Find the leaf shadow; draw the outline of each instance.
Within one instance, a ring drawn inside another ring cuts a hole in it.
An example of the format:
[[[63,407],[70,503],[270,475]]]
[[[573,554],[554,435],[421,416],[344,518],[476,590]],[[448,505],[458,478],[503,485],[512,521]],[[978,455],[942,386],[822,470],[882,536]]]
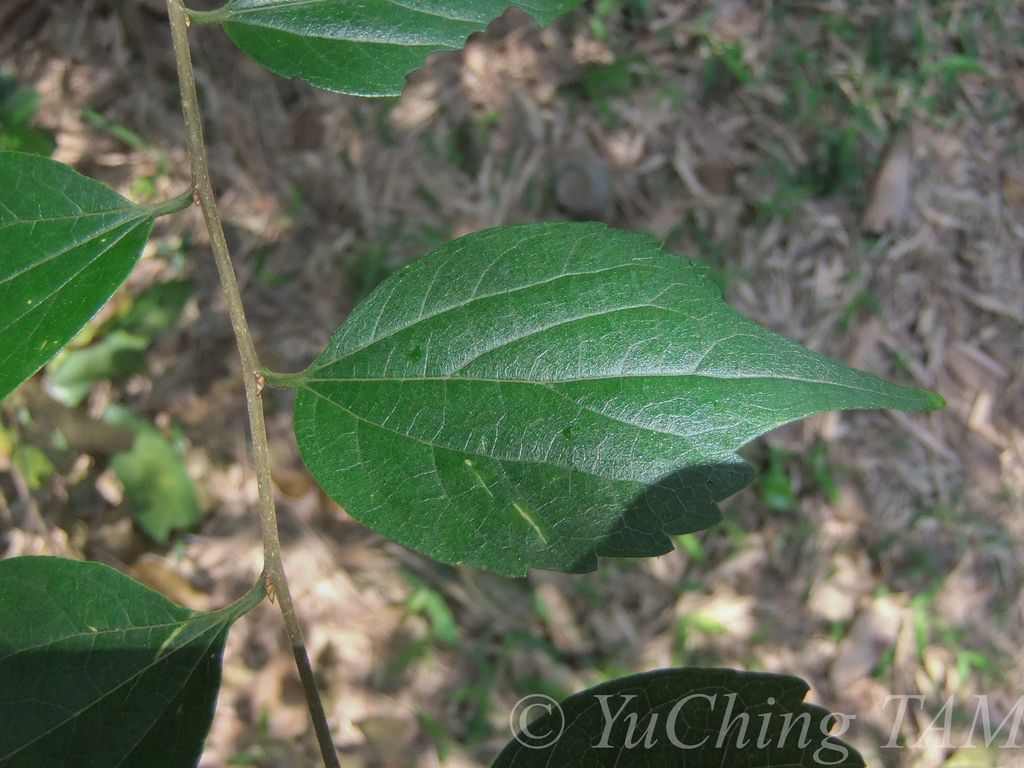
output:
[[[608,531],[593,544],[596,555],[604,557],[651,557],[665,554],[674,548],[670,537],[708,529],[722,520],[722,513],[717,504],[747,486],[755,476],[753,468],[737,455],[719,461],[689,466],[669,473],[648,486],[636,496],[613,522]]]

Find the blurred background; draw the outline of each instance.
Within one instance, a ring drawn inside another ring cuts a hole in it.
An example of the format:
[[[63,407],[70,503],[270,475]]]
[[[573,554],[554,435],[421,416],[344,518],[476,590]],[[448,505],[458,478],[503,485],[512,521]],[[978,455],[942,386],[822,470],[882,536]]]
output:
[[[846,736],[873,765],[1024,765],[1021,749],[962,749],[982,694],[995,727],[1024,696],[1024,536],[1024,8],[1014,0],[713,0],[591,0],[546,30],[513,8],[458,53],[434,54],[397,99],[369,100],[332,94],[270,74],[242,55],[218,28],[190,31],[214,180],[259,354],[271,370],[292,371],[308,366],[353,307],[390,273],[448,240],[484,228],[527,220],[590,219],[658,236],[673,250],[709,264],[727,302],[742,314],[817,351],[897,382],[938,391],[949,405],[937,413],[831,412],[776,431],[743,449],[759,478],[723,505],[726,520],[712,530],[678,538],[676,551],[648,561],[608,560],[584,577],[538,572],[518,581],[436,563],[365,530],[318,490],[299,459],[291,428],[291,393],[265,391],[286,563],[344,766],[485,766],[509,739],[508,716],[518,698],[539,691],[559,698],[622,674],[668,666],[715,665],[799,675],[809,683],[811,701],[857,717]],[[0,406],[0,556],[55,554],[107,562],[195,610],[222,607],[260,575],[261,555],[239,362],[200,215],[193,209],[159,220],[136,273],[67,351]],[[188,188],[189,171],[165,7],[159,0],[0,0],[0,147],[51,155],[141,203],[167,199]],[[238,622],[229,636],[223,688],[203,765],[317,766],[301,691],[276,607],[265,604]],[[915,695],[891,749],[897,704],[890,695]],[[947,700],[952,711],[950,742],[941,733]],[[152,494],[153,472],[174,491]]]

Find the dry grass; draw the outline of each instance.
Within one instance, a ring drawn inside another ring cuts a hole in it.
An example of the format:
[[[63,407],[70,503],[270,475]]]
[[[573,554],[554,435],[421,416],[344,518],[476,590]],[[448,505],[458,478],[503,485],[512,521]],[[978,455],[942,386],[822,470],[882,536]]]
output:
[[[645,17],[616,8],[596,24],[586,8],[546,31],[512,11],[458,55],[434,56],[397,101],[376,102],[325,93],[271,76],[246,60],[215,30],[193,32],[215,178],[261,354],[269,367],[291,371],[309,363],[351,309],[387,272],[450,237],[505,223],[576,216],[653,234],[715,267],[729,302],[745,315],[816,350],[893,380],[938,391],[950,404],[937,414],[832,413],[775,431],[747,451],[752,461],[784,472],[796,501],[789,511],[772,510],[756,486],[726,503],[728,524],[685,541],[687,548],[647,562],[614,561],[581,578],[539,572],[520,582],[438,565],[365,531],[319,493],[301,468],[291,434],[288,395],[272,400],[271,426],[289,571],[346,765],[484,765],[509,737],[506,718],[517,698],[540,689],[570,693],[622,672],[683,664],[715,664],[796,674],[809,681],[815,702],[858,716],[849,736],[872,763],[938,767],[949,754],[933,731],[919,749],[883,750],[895,715],[887,694],[924,694],[928,716],[906,718],[903,736],[912,744],[951,694],[958,712],[953,743],[961,743],[978,694],[988,694],[1000,721],[1024,690],[1021,581],[1024,576],[1024,153],[1024,13],[1018,3],[998,0],[889,4],[656,0]],[[50,532],[5,529],[6,555],[57,550],[112,562],[196,607],[224,604],[259,574],[259,548],[236,358],[198,215],[189,211],[158,223],[152,248],[130,288],[173,272],[154,252],[193,234],[184,269],[196,281],[196,301],[179,329],[152,351],[152,374],[119,387],[96,386],[89,408],[120,399],[161,424],[180,423],[191,444],[188,462],[211,515],[181,549],[139,557],[145,547],[92,487],[95,467],[81,477],[78,509],[58,484],[34,494]],[[58,132],[58,158],[130,195],[146,177],[162,199],[188,186],[167,29],[158,4],[7,0],[0,8],[0,60],[44,97],[38,122]],[[243,751],[265,766],[307,764],[311,742],[283,635],[269,605],[240,620],[229,639],[224,686],[204,765],[219,765]],[[81,119],[83,106],[133,130],[152,147],[132,149]],[[422,606],[427,595],[441,596],[457,623],[456,636]],[[13,520],[30,500],[0,477]],[[824,482],[806,458],[824,446]],[[1017,750],[1002,750],[1001,762],[1021,761]]]

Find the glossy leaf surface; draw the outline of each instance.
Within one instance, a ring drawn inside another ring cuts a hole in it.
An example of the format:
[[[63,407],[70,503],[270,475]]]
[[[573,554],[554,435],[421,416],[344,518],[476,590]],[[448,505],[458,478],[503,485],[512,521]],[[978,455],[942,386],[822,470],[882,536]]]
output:
[[[244,51],[270,70],[287,77],[298,76],[323,89],[368,97],[400,94],[407,74],[421,67],[429,54],[438,50],[461,50],[471,32],[482,30],[512,5],[506,0],[463,0],[455,3],[442,0],[367,0],[355,4],[341,0],[239,0],[212,14],[192,14],[195,21],[220,21],[228,35]],[[581,0],[528,0],[518,5],[545,27],[572,8]]]
[[[184,198],[155,206],[137,206],[100,183],[82,176],[67,166],[48,159],[15,152],[0,152],[0,400],[56,355],[76,335],[122,284],[137,262],[151,230],[154,217],[185,207],[190,200]]]
[[[718,669],[685,668],[660,670],[617,679],[574,695],[559,703],[542,696],[525,697],[509,719],[517,734],[492,764],[492,768],[608,767],[623,768],[665,766],[780,768],[835,766],[842,768],[861,768],[865,764],[858,751],[828,733],[837,719],[823,708],[803,702],[809,687],[801,679],[782,675]],[[838,734],[849,723],[839,722]],[[530,714],[542,714],[531,722]]]
[[[596,568],[597,556],[653,556],[671,550],[670,536],[707,528],[721,518],[715,503],[747,485],[753,473],[734,451],[767,430],[822,410],[851,408],[931,409],[943,404],[938,395],[893,385],[805,349],[741,317],[724,304],[701,264],[664,252],[650,236],[606,230],[602,225],[557,223],[507,227],[471,235],[444,246],[389,278],[352,314],[309,370],[277,382],[299,387],[295,411],[296,434],[303,457],[322,487],[360,522],[390,538],[447,563],[464,563],[509,575],[522,575],[528,566],[581,573]]]
[[[212,614],[186,610],[108,566],[49,557],[23,557],[0,561],[0,704],[0,764],[8,768],[67,765],[154,768],[189,768],[197,763],[212,717],[221,675],[221,659],[228,626],[264,598],[262,583],[238,603]]]

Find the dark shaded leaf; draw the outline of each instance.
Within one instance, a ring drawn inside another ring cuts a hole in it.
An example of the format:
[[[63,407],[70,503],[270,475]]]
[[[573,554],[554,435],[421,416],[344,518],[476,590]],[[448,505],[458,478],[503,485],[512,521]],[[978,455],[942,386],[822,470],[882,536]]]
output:
[[[0,561],[0,723],[0,764],[7,768],[80,765],[95,768],[190,768],[196,764],[211,723],[221,675],[221,657],[229,625],[264,599],[262,581],[243,599],[219,612],[201,613],[182,608],[117,571],[100,564],[45,557],[24,557]]]
[[[660,670],[617,679],[582,692],[557,703],[543,695],[521,699],[509,722],[518,732],[494,762],[491,768],[574,768],[607,766],[617,768],[680,766],[699,768],[785,768],[833,766],[860,768],[865,763],[857,751],[828,733],[837,719],[822,708],[802,701],[810,687],[798,678],[774,674],[741,672],[727,669],[684,668]],[[543,714],[531,722],[530,714]]]

